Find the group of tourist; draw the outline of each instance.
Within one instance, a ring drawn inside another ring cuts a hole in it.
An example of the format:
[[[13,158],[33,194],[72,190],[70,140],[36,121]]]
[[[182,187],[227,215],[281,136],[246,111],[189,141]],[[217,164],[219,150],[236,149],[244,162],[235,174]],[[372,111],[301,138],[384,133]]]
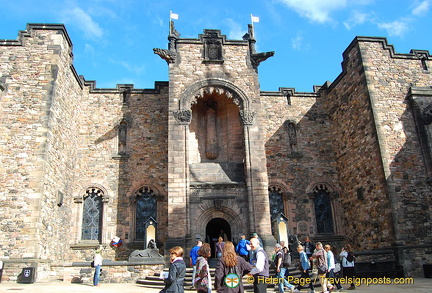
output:
[[[324,245],[320,242],[316,242],[315,249],[312,250],[313,245],[309,238],[306,238],[306,241],[302,244],[298,245],[297,250],[299,253],[300,261],[299,268],[301,272],[300,279],[306,280],[307,279],[311,279],[310,272],[313,266],[316,266],[317,273],[320,280],[323,292],[331,292],[336,289],[337,293],[343,290],[343,288],[338,280],[341,279],[336,277],[336,273],[341,274],[340,269],[342,269],[344,276],[352,279],[354,276],[355,257],[351,247],[349,244],[344,247],[339,255],[341,262],[336,272],[336,260],[332,248],[329,244]],[[314,284],[314,280],[309,283],[309,293],[315,293]],[[347,290],[354,290],[356,286],[352,282]],[[302,289],[302,286],[298,286],[297,290]],[[308,250],[305,249],[309,246]],[[329,281],[331,279],[333,283]]]
[[[244,275],[249,274],[249,283],[253,281],[254,293],[266,293],[269,275],[270,260],[263,248],[261,240],[255,232],[249,242],[243,234],[236,247],[231,241],[217,241],[216,246],[216,255],[219,260],[215,270],[214,279],[214,287],[217,292],[226,292],[231,293],[244,292],[242,281]],[[343,291],[342,287],[335,275],[336,263],[334,254],[330,245],[323,246],[321,242],[317,242],[315,246],[308,238],[296,247],[299,254],[299,268],[301,273],[300,280],[310,280],[308,293],[315,293],[314,280],[310,274],[314,266],[321,284],[323,293],[328,293],[334,290]],[[190,250],[190,264],[193,268],[192,281],[192,288],[199,293],[211,293],[213,285],[208,260],[211,256],[212,250],[210,244],[198,240],[195,246]],[[168,274],[164,277],[165,287],[160,293],[184,293],[184,281],[186,273],[186,265],[183,257],[184,249],[178,245],[170,249],[170,265]],[[289,268],[292,264],[289,250],[283,241],[275,245],[272,258],[278,282],[275,290],[281,293],[287,288],[291,293],[300,291],[305,283],[301,282],[297,288],[288,282],[286,278],[289,274]],[[354,267],[355,257],[349,244],[339,253],[344,276],[350,278],[354,277]],[[94,279],[94,286],[98,286],[99,279],[102,263],[101,251],[103,247],[99,246],[96,250],[94,261],[95,272]],[[353,282],[348,290],[356,289]]]
[[[247,274],[254,276],[254,292],[266,292],[266,285],[264,281],[258,282],[259,277],[269,277],[269,261],[258,235],[255,233],[249,242],[243,234],[236,247],[231,241],[218,241],[215,246],[216,248],[216,255],[219,260],[214,273],[214,280],[211,278],[208,260],[211,255],[211,245],[198,240],[195,246],[190,250],[190,264],[193,268],[192,283],[192,288],[199,293],[211,293],[213,285],[217,292],[225,292],[229,293],[244,292],[244,288],[242,282],[242,277]],[[164,279],[165,287],[160,293],[179,293],[184,292],[184,288],[183,284],[186,273],[186,265],[182,258],[183,254],[183,249],[177,246],[170,249],[171,263],[167,277]]]

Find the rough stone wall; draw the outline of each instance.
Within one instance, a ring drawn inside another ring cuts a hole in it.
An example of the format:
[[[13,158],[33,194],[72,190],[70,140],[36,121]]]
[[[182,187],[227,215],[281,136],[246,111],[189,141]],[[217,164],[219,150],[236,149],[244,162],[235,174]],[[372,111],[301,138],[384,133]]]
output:
[[[286,215],[289,219],[288,224],[290,233],[297,234],[302,241],[306,235],[312,237],[317,236],[313,197],[309,195],[317,184],[324,183],[328,186],[331,192],[338,192],[338,176],[335,168],[334,151],[330,142],[331,134],[330,123],[322,105],[322,100],[318,93],[297,93],[289,98],[281,93],[275,93],[263,92],[261,98],[266,121],[265,127],[266,135],[266,149],[269,184],[270,188],[280,188],[284,198]],[[293,151],[291,151],[290,141],[287,126],[287,122],[292,122],[296,125],[297,143]],[[342,227],[338,226],[340,216],[337,209],[339,208],[338,199],[334,198],[333,217],[336,235],[342,233]]]
[[[382,165],[379,145],[375,127],[375,123],[372,111],[361,57],[358,46],[354,42],[344,54],[343,72],[326,93],[325,98],[332,125],[332,143],[334,147],[335,155],[340,181],[341,192],[340,197],[343,208],[345,231],[348,241],[352,243],[357,250],[364,250],[386,246],[390,246],[394,238],[392,214],[391,206],[388,197]]]
[[[116,235],[130,243],[135,243],[143,248],[141,242],[136,243],[135,236],[135,197],[134,193],[141,187],[145,186],[151,188],[158,199],[157,206],[158,238],[159,244],[164,243],[166,239],[167,207],[167,137],[168,86],[166,82],[151,93],[131,94],[129,109],[127,114],[131,121],[130,129],[128,129],[128,141],[130,158],[124,162],[120,172],[120,184],[118,188],[119,200],[117,211],[118,216],[117,223],[117,230]],[[128,253],[124,253],[123,256],[128,256]]]
[[[47,259],[58,262],[88,259],[96,242],[85,245],[81,242],[82,204],[79,199],[83,198],[87,187],[97,187],[102,189],[106,198],[103,213],[102,243],[107,245],[116,234],[124,240],[125,244],[120,250],[107,249],[108,259],[125,259],[133,249],[141,248],[143,244],[134,242],[135,226],[134,192],[143,185],[153,188],[158,198],[158,216],[160,241],[164,241],[166,232],[167,206],[166,202],[167,162],[167,112],[168,90],[167,83],[160,83],[152,90],[132,90],[127,105],[123,105],[122,95],[119,89],[95,89],[93,82],[81,82],[71,66],[71,44],[64,27],[54,25],[45,29],[34,24],[20,34],[19,41],[5,41],[0,48],[2,92],[1,101],[1,166],[5,169],[1,173],[1,213],[2,233],[8,242],[3,244],[0,257],[9,259],[8,267],[15,268],[10,280],[15,279],[21,268],[29,263],[20,262],[21,258],[36,259],[30,264],[38,268],[38,278],[43,279],[49,276],[49,266],[44,266],[40,259]],[[118,158],[118,124],[123,119],[128,121],[127,161]]]
[[[27,31],[20,32],[18,41],[6,41],[0,46],[1,64],[1,75],[5,85],[4,95],[1,102],[2,108],[2,160],[1,164],[5,169],[1,185],[8,188],[2,189],[2,222],[5,221],[2,231],[8,241],[2,249],[2,256],[14,260],[24,258],[61,261],[65,259],[69,245],[68,241],[58,241],[69,238],[71,213],[69,188],[73,183],[73,163],[76,156],[76,113],[80,106],[80,90],[77,80],[70,67],[71,61],[71,45],[63,26],[53,25],[51,29],[44,29],[37,25],[27,26]],[[33,265],[40,268],[39,274],[43,279],[45,270],[36,260]],[[63,193],[65,205],[59,205],[59,192]],[[13,266],[19,268],[25,264],[18,261]]]
[[[362,57],[365,68],[365,74],[368,84],[381,151],[382,161],[387,183],[387,187],[393,214],[396,240],[396,244],[401,246],[418,245],[429,245],[429,251],[432,241],[432,229],[430,216],[432,211],[431,188],[427,181],[427,174],[418,134],[415,127],[412,110],[407,102],[407,97],[410,87],[432,87],[432,76],[429,71],[431,63],[429,56],[425,61],[429,70],[424,68],[420,59],[414,50],[409,54],[396,54],[393,49],[384,39],[371,41],[366,40],[359,43]],[[421,275],[419,268],[424,264],[432,261],[426,247],[416,249],[407,249],[399,256],[406,272]]]
[[[407,94],[410,87],[424,87],[432,85],[432,76],[429,71],[423,69],[421,61],[414,56],[394,54],[393,48],[387,46],[381,41],[361,42],[361,53],[364,61],[365,71],[374,111],[375,120],[380,141],[385,170],[395,217],[397,218],[396,225],[396,232],[397,240],[403,241],[407,244],[432,243],[432,227],[425,222],[431,211],[430,189],[426,181],[426,172],[412,113],[406,100]]]
[[[78,159],[76,163],[76,177],[81,179],[76,181],[74,198],[82,198],[87,187],[98,186],[106,190],[107,200],[104,204],[102,238],[102,243],[108,244],[113,237],[117,236],[124,240],[124,245],[120,248],[110,251],[109,255],[114,259],[126,259],[133,249],[142,248],[144,243],[135,241],[135,192],[143,186],[151,188],[158,199],[158,209],[157,216],[159,241],[164,241],[166,233],[166,224],[167,212],[166,201],[167,161],[166,157],[167,149],[167,86],[162,86],[154,90],[132,90],[127,105],[123,104],[122,94],[116,90],[93,90],[86,88],[86,100],[80,118],[80,143]],[[128,123],[126,149],[126,156],[119,155],[118,140],[118,126],[124,118]],[[80,246],[81,233],[82,203],[75,203],[74,217],[78,223],[73,228],[73,244]],[[89,255],[89,251],[75,251],[73,260],[84,259]]]
[[[54,181],[68,182],[71,178],[65,173],[53,175],[51,167],[55,166],[64,170],[68,168],[67,161],[60,162],[59,157],[66,155],[61,148],[54,152],[50,147],[54,144],[74,144],[68,139],[72,132],[62,131],[62,124],[55,120],[55,115],[62,116],[61,98],[55,99],[56,77],[61,74],[61,62],[70,63],[70,49],[60,30],[58,35],[56,31],[36,29],[29,27],[27,32],[21,32],[18,43],[6,42],[0,47],[1,63],[1,75],[6,88],[1,102],[2,108],[2,137],[1,164],[5,169],[1,176],[2,194],[2,214],[8,216],[1,219],[4,223],[1,227],[9,227],[2,231],[9,242],[3,248],[3,256],[14,258],[40,258],[59,257],[60,246],[53,243],[44,233],[65,233],[60,221],[53,223],[52,213],[64,219],[68,214],[67,210],[60,211],[54,208],[55,204],[50,189]],[[58,132],[62,132],[63,142],[54,137]],[[69,119],[70,114],[56,119]],[[47,251],[47,246],[53,246],[51,252]]]

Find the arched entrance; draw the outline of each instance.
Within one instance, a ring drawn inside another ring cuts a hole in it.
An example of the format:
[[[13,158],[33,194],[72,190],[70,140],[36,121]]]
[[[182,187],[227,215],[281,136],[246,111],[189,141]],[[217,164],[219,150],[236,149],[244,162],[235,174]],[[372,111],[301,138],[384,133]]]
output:
[[[226,234],[226,240],[232,241],[231,240],[231,227],[230,225],[225,219],[221,218],[213,218],[213,219],[209,221],[206,227],[206,241],[210,244],[212,249],[212,253],[211,258],[215,257],[215,243],[217,242],[218,238],[221,234],[222,233]]]

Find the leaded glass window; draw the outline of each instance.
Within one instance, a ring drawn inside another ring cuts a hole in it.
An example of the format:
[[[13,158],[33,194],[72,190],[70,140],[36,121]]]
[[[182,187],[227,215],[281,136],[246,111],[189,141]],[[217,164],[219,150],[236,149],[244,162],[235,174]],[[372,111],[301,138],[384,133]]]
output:
[[[314,201],[315,207],[315,215],[316,219],[317,231],[320,234],[329,234],[334,233],[334,226],[333,221],[331,204],[329,191],[325,185],[321,185],[314,188],[315,197]]]
[[[148,221],[150,217],[156,221],[157,209],[157,200],[153,190],[147,187],[142,187],[135,193],[136,197],[136,240],[144,240],[146,231],[146,225],[147,219]]]
[[[101,240],[102,214],[103,201],[102,203],[103,192],[97,188],[90,188],[86,190],[86,194],[84,197],[83,212],[82,235],[82,240]]]
[[[270,209],[271,219],[272,221],[276,219],[280,214],[284,214],[284,205],[283,201],[282,192],[280,188],[272,187],[270,188],[269,189],[269,197]]]

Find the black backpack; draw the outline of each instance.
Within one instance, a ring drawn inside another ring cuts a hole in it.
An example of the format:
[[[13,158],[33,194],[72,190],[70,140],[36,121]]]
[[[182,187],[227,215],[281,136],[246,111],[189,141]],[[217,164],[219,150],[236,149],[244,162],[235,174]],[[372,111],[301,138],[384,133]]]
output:
[[[291,265],[292,261],[291,256],[288,250],[288,249],[285,248],[281,251],[283,252],[282,257],[283,257],[282,259],[282,263],[284,267],[289,267]]]
[[[348,254],[346,258],[348,262],[353,262],[355,259],[355,257],[353,253],[352,252],[348,252]]]

